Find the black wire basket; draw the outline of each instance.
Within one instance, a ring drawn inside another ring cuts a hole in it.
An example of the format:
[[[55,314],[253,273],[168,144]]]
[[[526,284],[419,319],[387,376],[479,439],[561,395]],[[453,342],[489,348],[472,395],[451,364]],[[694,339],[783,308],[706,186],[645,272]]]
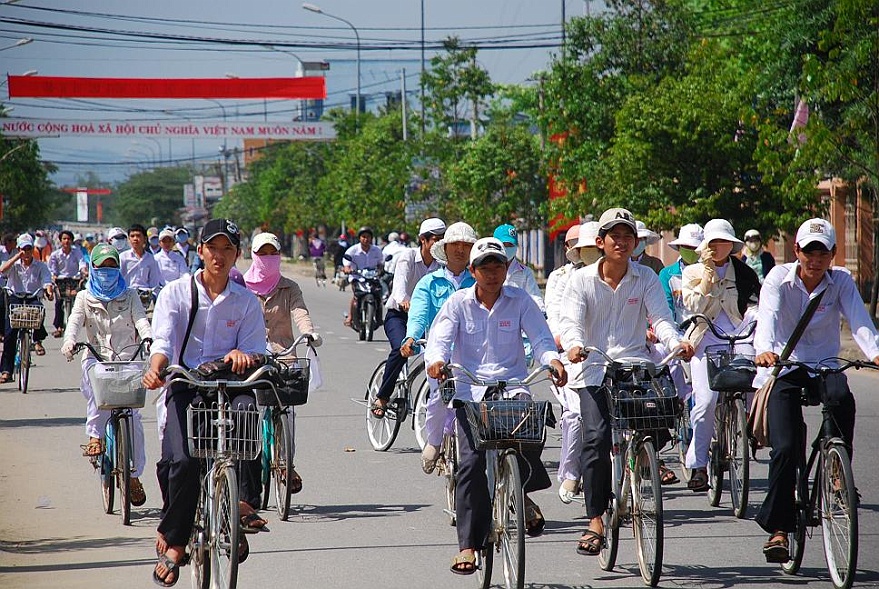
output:
[[[747,353],[740,353],[737,349],[731,353],[727,345],[719,345],[715,346],[708,346],[705,353],[709,385],[712,390],[723,392],[749,392],[755,390],[752,385],[757,371],[753,354]]]
[[[478,450],[529,447],[542,447],[545,440],[545,430],[549,401],[517,400],[497,400],[465,403],[465,410],[470,427],[474,437],[474,442]]]
[[[676,390],[667,370],[663,369],[659,374],[648,378],[639,378],[630,374],[619,374],[611,385],[606,386],[612,425],[615,429],[621,429],[643,431],[674,428],[681,409]]]

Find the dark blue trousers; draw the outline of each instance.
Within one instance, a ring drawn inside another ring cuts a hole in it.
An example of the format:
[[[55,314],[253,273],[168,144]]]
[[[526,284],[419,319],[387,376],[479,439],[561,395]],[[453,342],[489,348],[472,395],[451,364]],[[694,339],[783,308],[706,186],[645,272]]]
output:
[[[402,342],[405,337],[408,314],[394,309],[388,309],[384,323],[384,329],[392,349],[388,356],[383,379],[377,394],[378,398],[388,400],[393,392],[395,384],[403,367],[408,360],[399,354]]]

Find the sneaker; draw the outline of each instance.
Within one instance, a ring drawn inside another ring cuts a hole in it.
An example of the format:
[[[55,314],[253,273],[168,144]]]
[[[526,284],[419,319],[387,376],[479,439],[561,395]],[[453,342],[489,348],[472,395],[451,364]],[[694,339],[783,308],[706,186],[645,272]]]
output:
[[[426,444],[422,452],[422,468],[425,474],[431,474],[435,469],[440,455],[440,451],[439,447],[430,444]]]
[[[562,503],[569,504],[576,498],[581,495],[581,491],[579,481],[567,479],[560,484],[558,494]]]

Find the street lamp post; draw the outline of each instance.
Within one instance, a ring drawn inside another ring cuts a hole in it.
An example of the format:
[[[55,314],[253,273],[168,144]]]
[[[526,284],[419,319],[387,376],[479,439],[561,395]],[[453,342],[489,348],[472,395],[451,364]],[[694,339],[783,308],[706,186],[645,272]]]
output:
[[[10,45],[0,48],[0,52],[6,50],[25,45],[33,42],[33,38],[23,38]]]
[[[143,138],[154,142],[158,149],[158,158],[160,167],[164,160],[163,156],[161,143],[157,139],[150,137],[143,137]],[[134,144],[143,145],[151,148],[151,146],[137,142]]]
[[[295,53],[285,49],[281,49],[272,45],[267,44],[263,46],[272,51],[285,54],[291,56],[296,59],[299,65],[297,69],[297,77],[304,76],[305,74],[305,62]],[[300,120],[305,120],[305,110],[302,98],[298,102],[298,111],[297,115]],[[267,107],[264,100],[264,110],[266,121],[267,119]]]
[[[359,32],[355,26],[349,21],[341,17],[326,12],[316,5],[308,3],[303,3],[302,8],[306,10],[320,14],[332,19],[342,22],[350,27],[355,34],[356,42],[356,84],[355,111],[355,126],[359,129],[359,116],[361,108],[361,44]]]

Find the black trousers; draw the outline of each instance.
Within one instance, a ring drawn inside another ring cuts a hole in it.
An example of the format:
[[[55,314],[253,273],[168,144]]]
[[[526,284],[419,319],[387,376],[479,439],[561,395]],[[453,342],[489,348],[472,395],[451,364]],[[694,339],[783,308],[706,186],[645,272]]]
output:
[[[456,409],[459,458],[456,491],[456,528],[458,536],[459,549],[472,548],[478,550],[484,548],[490,529],[491,521],[491,499],[486,471],[486,452],[477,450],[464,407]],[[541,450],[531,450],[517,455],[519,467],[525,493],[546,489],[552,484],[549,476],[541,460]]]
[[[186,545],[190,536],[197,506],[201,480],[200,459],[191,457],[188,447],[186,409],[191,404],[198,404],[206,401],[200,392],[174,385],[166,398],[167,420],[163,438],[161,459],[157,464],[157,477],[162,494],[163,504],[158,531],[164,535],[169,545],[176,546]],[[237,462],[240,499],[255,509],[260,508],[261,476],[261,459]],[[256,406],[253,392],[239,391],[231,399],[232,408],[247,408]]]
[[[585,498],[586,515],[589,519],[603,515],[608,507],[612,490],[611,441],[611,428],[607,395],[603,387],[591,386],[579,390],[581,417],[581,430],[582,442],[580,458],[580,468]]]
[[[817,398],[817,379],[809,377],[804,370],[798,369],[777,379],[771,391],[768,403],[769,433],[771,448],[768,479],[768,491],[755,521],[769,534],[777,531],[792,532],[795,527],[796,512],[794,506],[794,495],[797,465],[806,463],[806,428],[803,418],[801,392],[803,388],[810,389]],[[855,402],[844,376],[838,375],[828,380],[825,402],[833,405],[832,414],[851,453],[855,426]]]
[[[15,364],[15,357],[18,345],[18,329],[13,329],[9,323],[7,310],[7,315],[5,319],[4,345],[2,355],[0,358],[0,372],[12,372]],[[25,304],[32,304],[37,305],[41,303],[35,298],[22,298],[11,295],[7,295],[8,305]],[[46,339],[48,334],[43,324],[34,331],[33,338],[34,342],[41,342]]]
[[[376,397],[386,400],[390,398],[400,373],[407,360],[399,353],[402,342],[405,337],[408,314],[394,309],[388,309],[384,323],[384,329],[392,349],[388,356],[382,381]]]

